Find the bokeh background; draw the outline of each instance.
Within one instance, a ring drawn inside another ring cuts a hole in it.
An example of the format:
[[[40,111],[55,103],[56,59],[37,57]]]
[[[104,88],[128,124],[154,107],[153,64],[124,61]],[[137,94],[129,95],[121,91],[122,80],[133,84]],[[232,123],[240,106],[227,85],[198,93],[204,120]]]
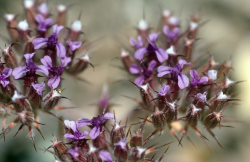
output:
[[[95,72],[90,67],[80,75],[91,83],[91,85],[75,80],[65,74],[63,85],[64,90],[63,95],[71,99],[60,102],[60,105],[66,105],[79,107],[77,109],[65,110],[55,113],[65,119],[76,120],[83,117],[90,118],[97,114],[97,106],[89,104],[96,103],[101,96],[104,85],[108,85],[111,98],[111,102],[117,104],[111,110],[115,110],[117,119],[125,122],[125,119],[136,106],[133,101],[123,97],[120,95],[126,95],[140,99],[139,91],[132,85],[126,81],[120,81],[128,78],[132,80],[126,72],[114,67],[122,65],[120,60],[111,60],[120,54],[121,47],[125,46],[129,47],[128,37],[137,35],[134,28],[142,17],[142,9],[144,8],[146,19],[152,28],[152,31],[156,32],[161,17],[162,9],[167,9],[173,11],[174,15],[180,16],[182,30],[186,29],[187,23],[191,14],[199,12],[203,20],[209,20],[209,22],[199,30],[199,37],[203,39],[196,44],[202,46],[210,43],[212,45],[207,49],[216,60],[221,63],[232,56],[233,57],[232,64],[234,69],[230,73],[230,78],[236,81],[245,80],[247,81],[236,86],[238,97],[242,100],[239,105],[230,106],[224,114],[225,118],[234,119],[243,121],[243,123],[229,123],[236,128],[225,128],[214,130],[224,149],[221,149],[206,131],[201,127],[202,132],[209,138],[209,143],[215,153],[215,156],[209,151],[205,144],[194,132],[190,131],[189,135],[195,143],[196,149],[185,138],[183,142],[184,148],[178,147],[176,142],[172,145],[163,161],[182,162],[218,162],[222,161],[233,162],[237,161],[244,162],[248,162],[250,158],[250,98],[250,1],[244,0],[171,0],[113,0],[49,0],[48,4],[54,19],[57,4],[62,4],[67,5],[76,3],[68,11],[67,24],[68,28],[77,19],[82,11],[80,19],[83,25],[83,30],[85,34],[80,38],[95,41],[94,45],[89,50],[91,61],[95,66]],[[36,153],[30,140],[26,138],[27,130],[21,131],[14,139],[13,137],[18,128],[14,128],[7,136],[6,143],[1,138],[0,145],[0,162],[50,162],[54,161],[54,157],[49,153],[44,153],[40,150]],[[52,133],[56,136],[60,136],[58,128],[60,122],[55,118],[40,112],[40,118],[41,122],[47,124],[41,128],[46,140],[44,141],[40,135],[36,132],[35,141],[37,148],[42,149],[51,145]],[[12,1],[0,0],[0,14],[11,13],[18,14],[18,20],[23,20],[25,17],[22,4],[22,0],[10,0]],[[154,140],[159,142],[163,140],[167,142],[175,140],[166,129],[163,135]],[[0,20],[0,34],[7,36],[4,19]],[[153,126],[147,125],[148,133],[153,131]],[[5,41],[1,39],[0,46],[4,47]],[[160,156],[164,149],[158,151],[156,156]],[[9,118],[7,123],[11,122],[11,118]]]

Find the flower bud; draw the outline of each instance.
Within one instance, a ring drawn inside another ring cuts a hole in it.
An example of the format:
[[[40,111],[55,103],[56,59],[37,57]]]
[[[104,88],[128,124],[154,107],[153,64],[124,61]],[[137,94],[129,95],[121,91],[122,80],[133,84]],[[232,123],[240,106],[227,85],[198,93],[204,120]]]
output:
[[[124,66],[127,71],[129,72],[129,69],[134,62],[135,64],[135,60],[134,59],[131,55],[130,56],[128,52],[123,49],[121,51],[121,56],[120,56]]]
[[[61,4],[57,6],[57,11],[56,24],[65,26],[66,18],[67,6]]]
[[[130,149],[130,156],[129,157],[132,162],[136,162],[143,159],[145,155],[146,149],[138,146],[136,147],[134,147]]]
[[[13,30],[13,28],[17,28],[18,26],[16,19],[17,15],[11,14],[4,14],[4,16],[3,16],[7,24],[7,25],[5,26],[10,27],[12,28],[7,28],[8,30],[8,32],[11,38],[12,38],[12,42],[17,42],[19,39],[19,34],[17,30]]]
[[[164,127],[166,123],[166,120],[165,115],[163,111],[160,111],[158,107],[156,107],[154,112],[152,116],[152,122],[155,128],[158,129],[162,130]]]
[[[140,88],[140,92],[143,102],[147,107],[149,109],[153,111],[155,106],[156,105],[154,100],[156,96],[155,95],[154,91],[153,90],[150,86],[149,84],[145,84],[147,85],[143,85],[138,88]]]
[[[89,145],[89,152],[87,154],[87,162],[101,162],[103,161],[99,158],[97,150],[90,142]]]
[[[128,153],[129,149],[128,145],[126,141],[126,138],[123,139],[119,141],[120,142],[114,144],[115,148],[114,149],[114,154],[117,158],[119,161],[126,161],[128,157]]]
[[[203,109],[195,107],[195,105],[191,104],[191,106],[187,111],[185,118],[189,125],[194,126],[196,126],[198,121],[200,118],[201,113]]]
[[[114,145],[114,144],[119,142],[121,140],[125,138],[125,133],[126,135],[125,131],[125,127],[121,127],[120,124],[119,124],[115,121],[114,125],[110,133],[110,140],[112,145]]]
[[[84,33],[80,30],[82,30],[82,24],[80,20],[77,20],[72,23],[74,24],[72,24],[70,29],[68,38],[72,40],[70,41],[77,41],[80,35],[80,34]]]
[[[132,136],[130,140],[130,146],[132,147],[141,146],[142,148],[143,144],[143,140],[142,129],[140,129],[136,131]]]
[[[57,104],[61,98],[66,98],[60,95],[61,91],[62,90],[51,90],[43,99],[42,106],[42,108],[44,111],[48,111],[54,108]]]
[[[68,154],[68,150],[67,148],[64,144],[64,143],[60,141],[53,135],[54,141],[51,141],[52,143],[53,144],[44,151],[45,153],[49,148],[53,148],[56,156],[59,160],[67,162],[73,161],[73,159],[69,153]]]
[[[14,94],[12,98],[12,103],[14,107],[16,112],[19,113],[24,112],[22,111],[27,111],[32,112],[32,108],[29,102],[24,96],[20,94],[15,90]]]
[[[7,48],[6,46],[5,49],[0,48],[2,49],[2,54],[7,67],[14,69],[14,68],[18,67],[18,65],[16,57],[12,49],[12,46],[18,43],[14,43],[10,44]]]
[[[93,67],[93,66],[90,62],[90,60],[88,54],[86,54],[82,57],[74,60],[70,67],[66,70],[67,72],[73,75],[78,74],[82,72],[86,69],[89,64]]]

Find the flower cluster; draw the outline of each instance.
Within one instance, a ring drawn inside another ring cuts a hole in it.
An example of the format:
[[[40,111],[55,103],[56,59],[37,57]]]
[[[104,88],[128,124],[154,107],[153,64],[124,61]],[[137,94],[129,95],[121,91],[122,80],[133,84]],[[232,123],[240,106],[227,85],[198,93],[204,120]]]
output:
[[[164,130],[169,131],[182,147],[182,139],[187,135],[189,126],[195,130],[208,146],[207,139],[197,126],[200,122],[221,147],[222,147],[212,130],[217,127],[230,127],[223,124],[222,114],[230,103],[239,101],[233,94],[232,86],[240,82],[231,80],[227,77],[231,68],[230,63],[226,62],[220,64],[214,61],[213,57],[203,59],[204,64],[195,64],[199,61],[194,55],[196,48],[197,33],[201,23],[198,15],[192,15],[186,30],[182,34],[179,19],[170,12],[164,11],[162,18],[161,31],[151,32],[150,27],[145,19],[139,20],[137,41],[132,36],[129,40],[132,50],[123,48],[120,57],[125,69],[136,80],[130,82],[138,88],[142,99],[132,99],[139,104],[141,113],[140,121],[134,124],[129,127],[116,120],[114,113],[109,112],[112,105],[109,100],[108,89],[105,85],[102,98],[97,102],[99,115],[91,118],[81,118],[75,121],[64,120],[64,139],[58,139],[52,134],[54,139],[51,146],[44,150],[45,152],[52,148],[57,162],[102,162],[127,161],[136,162],[140,161],[161,162],[169,147],[168,147],[162,156],[157,159],[153,157],[149,159],[149,154],[173,143],[166,140],[165,144],[148,146],[148,142],[157,132],[161,135]],[[83,47],[85,41],[80,40],[82,25],[80,20],[75,20],[69,28],[66,24],[66,14],[69,7],[62,5],[58,5],[55,19],[50,18],[51,14],[45,2],[29,0],[24,0],[26,19],[18,22],[15,14],[3,14],[11,42],[25,42],[21,44],[13,43],[1,49],[4,62],[0,61],[0,84],[1,88],[0,117],[4,117],[3,130],[0,136],[4,137],[16,125],[21,123],[15,137],[24,126],[28,127],[30,137],[36,150],[34,139],[33,124],[42,136],[38,114],[40,110],[62,120],[51,111],[65,108],[56,106],[63,97],[61,93],[64,72],[73,77],[84,71],[91,64],[87,51]],[[143,132],[145,124],[154,125],[154,130],[146,138]],[[16,116],[15,120],[6,127],[5,122],[10,113]],[[85,52],[85,56],[77,57],[77,53],[80,49]],[[178,122],[181,128],[175,128],[174,122]],[[141,126],[136,128],[132,132],[132,126],[137,124]],[[139,117],[131,113],[130,119]],[[22,58],[18,61],[17,53]],[[126,51],[134,51],[131,55]],[[45,89],[50,92],[44,94]],[[52,27],[52,33],[49,32]],[[111,121],[113,125],[109,126]]]

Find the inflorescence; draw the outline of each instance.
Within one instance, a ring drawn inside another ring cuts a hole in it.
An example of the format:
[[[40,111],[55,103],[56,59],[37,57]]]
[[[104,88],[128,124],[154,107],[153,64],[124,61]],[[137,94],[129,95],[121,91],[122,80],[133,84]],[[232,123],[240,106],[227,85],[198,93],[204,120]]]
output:
[[[212,151],[208,144],[208,140],[196,125],[200,122],[222,148],[212,129],[216,127],[231,127],[223,124],[229,120],[223,119],[222,114],[230,103],[240,101],[233,96],[234,91],[231,87],[242,81],[232,81],[227,77],[231,66],[231,59],[221,64],[216,62],[213,57],[207,58],[199,53],[205,52],[196,50],[197,32],[203,24],[198,14],[192,15],[186,30],[182,32],[180,27],[179,18],[174,16],[172,12],[165,10],[162,15],[161,31],[153,33],[145,18],[139,21],[137,28],[138,34],[137,40],[131,37],[129,41],[134,50],[122,49],[120,57],[125,69],[136,80],[127,80],[137,87],[141,95],[142,101],[132,98],[139,106],[145,116],[138,122],[128,127],[126,122],[125,126],[116,120],[114,113],[109,112],[111,105],[108,92],[104,92],[103,97],[98,104],[100,114],[92,119],[81,118],[76,121],[64,120],[65,138],[60,140],[53,135],[52,145],[43,151],[48,151],[54,154],[57,162],[62,161],[70,162],[125,161],[135,162],[140,161],[161,162],[172,142],[167,142],[160,146],[155,145],[147,146],[148,141],[157,133],[161,134],[167,128],[182,147],[182,141],[188,132],[188,128],[194,129]],[[3,17],[6,22],[8,32],[10,36],[9,45],[2,48],[2,57],[5,62],[0,62],[0,78],[1,91],[0,114],[3,120],[1,137],[5,139],[6,134],[16,125],[21,124],[16,134],[26,125],[28,128],[30,137],[36,150],[33,127],[42,135],[38,114],[40,110],[61,119],[54,114],[51,110],[66,109],[62,107],[58,108],[57,103],[63,98],[67,98],[61,95],[62,74],[66,73],[72,77],[78,78],[78,74],[84,71],[91,64],[84,41],[80,41],[80,36],[83,32],[81,21],[77,19],[66,31],[66,16],[69,6],[57,5],[57,14],[55,20],[50,19],[50,12],[46,3],[38,3],[41,1],[24,0],[24,6],[26,14],[26,19],[18,22],[16,14],[4,14]],[[155,160],[154,156],[149,158],[147,155],[165,146],[168,146],[162,156]],[[145,124],[152,124],[155,130],[146,138],[143,134]],[[11,111],[17,117],[6,128],[6,121]],[[177,131],[172,122],[178,122],[183,125],[182,129]],[[107,125],[108,120],[114,121],[110,131]],[[88,126],[90,131],[82,132],[79,128]],[[76,58],[77,51],[81,51],[85,55]],[[132,134],[132,127],[136,124],[140,125]],[[52,27],[52,34],[48,31]],[[67,144],[61,141],[67,140]],[[160,91],[156,92],[160,86]],[[48,91],[47,95],[43,91]],[[54,151],[49,151],[50,147]]]

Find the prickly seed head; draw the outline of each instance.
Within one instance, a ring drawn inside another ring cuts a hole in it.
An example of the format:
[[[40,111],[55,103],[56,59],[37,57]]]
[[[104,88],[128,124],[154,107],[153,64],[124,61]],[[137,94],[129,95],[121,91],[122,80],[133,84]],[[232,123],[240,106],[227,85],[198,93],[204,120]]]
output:
[[[114,144],[119,142],[121,140],[125,138],[125,133],[126,135],[125,130],[125,128],[120,126],[120,124],[118,124],[115,120],[115,123],[111,131],[110,136],[111,144],[114,145]]]
[[[43,99],[42,108],[43,110],[48,111],[54,108],[57,104],[61,98],[63,98],[60,93],[61,93],[61,90],[51,90]]]
[[[51,148],[51,146],[54,150],[55,154],[59,160],[67,162],[70,161],[72,161],[72,157],[71,156],[68,152],[68,151],[67,147],[63,144],[64,143],[60,141],[55,137],[54,136],[54,141],[50,141],[52,142],[52,145],[48,148]]]
[[[130,140],[130,146],[132,147],[141,146],[142,148],[143,144],[143,136],[141,130],[139,130],[135,132],[132,136]]]
[[[28,126],[32,124],[34,121],[34,113],[29,111],[24,111],[22,112],[21,112],[17,114],[21,123]]]
[[[16,112],[20,113],[24,111],[28,111],[32,112],[32,108],[29,102],[24,96],[20,94],[16,91],[15,91],[13,96],[12,97],[12,103],[14,107]]]
[[[138,146],[136,147],[134,147],[130,149],[130,156],[129,157],[132,162],[137,162],[138,160],[142,160],[143,159],[145,155],[146,149]]]
[[[89,152],[87,154],[87,161],[90,162],[102,162],[102,161],[98,155],[97,148],[95,148],[90,142],[89,145]]]
[[[215,112],[208,114],[204,119],[203,124],[204,122],[205,127],[211,129],[216,127],[219,123],[221,119],[221,113]]]
[[[158,107],[157,108],[156,106],[155,111],[152,116],[152,122],[155,128],[158,129],[163,129],[166,123],[166,120],[165,115],[163,111],[160,111]]]
[[[115,148],[114,149],[114,154],[117,158],[119,161],[123,161],[127,160],[128,155],[129,151],[129,149],[128,145],[126,141],[126,138],[123,139],[119,141],[120,142],[114,144]]]
[[[146,106],[153,111],[155,105],[155,101],[154,100],[156,96],[154,92],[150,86],[151,85],[148,84],[140,86],[140,93],[143,101]]]

